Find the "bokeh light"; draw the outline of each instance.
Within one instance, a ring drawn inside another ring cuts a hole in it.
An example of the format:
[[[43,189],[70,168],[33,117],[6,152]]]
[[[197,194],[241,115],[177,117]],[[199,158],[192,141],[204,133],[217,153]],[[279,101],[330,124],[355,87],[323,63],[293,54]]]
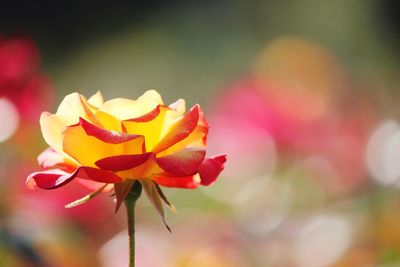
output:
[[[1,130],[0,133],[0,142],[2,142],[10,138],[16,131],[18,127],[19,123],[19,116],[17,108],[15,107],[13,103],[5,98],[0,98],[0,117],[2,124]]]

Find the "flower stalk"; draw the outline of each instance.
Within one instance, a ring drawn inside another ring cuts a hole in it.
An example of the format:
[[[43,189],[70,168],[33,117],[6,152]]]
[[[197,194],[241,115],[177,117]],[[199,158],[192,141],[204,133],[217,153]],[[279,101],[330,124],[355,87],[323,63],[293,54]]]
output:
[[[139,181],[135,182],[127,196],[124,201],[127,212],[128,225],[129,245],[129,267],[134,267],[135,265],[135,206],[136,202],[140,196],[142,191],[142,187]]]

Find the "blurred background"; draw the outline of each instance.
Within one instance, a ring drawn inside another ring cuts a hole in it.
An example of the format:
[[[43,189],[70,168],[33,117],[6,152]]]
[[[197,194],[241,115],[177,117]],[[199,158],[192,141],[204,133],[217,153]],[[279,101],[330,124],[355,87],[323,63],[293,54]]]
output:
[[[42,110],[53,112],[66,94],[77,91],[89,97],[99,89],[107,99],[115,97],[136,98],[148,89],[158,89],[167,104],[178,98],[186,98],[189,107],[200,102],[210,123],[209,154],[228,153],[228,162],[225,170],[213,186],[190,190],[165,189],[165,193],[178,209],[178,214],[166,214],[173,233],[167,231],[145,197],[141,199],[137,211],[137,255],[139,267],[226,267],[354,267],[400,267],[400,74],[400,31],[399,2],[394,0],[280,1],[246,0],[196,1],[118,1],[90,1],[14,1],[0,6],[0,267],[126,267],[128,258],[125,213],[113,214],[113,200],[106,194],[74,209],[64,209],[64,205],[88,193],[86,189],[72,183],[54,191],[28,190],[25,186],[26,175],[37,169],[36,156],[47,147],[40,134],[38,119]]]

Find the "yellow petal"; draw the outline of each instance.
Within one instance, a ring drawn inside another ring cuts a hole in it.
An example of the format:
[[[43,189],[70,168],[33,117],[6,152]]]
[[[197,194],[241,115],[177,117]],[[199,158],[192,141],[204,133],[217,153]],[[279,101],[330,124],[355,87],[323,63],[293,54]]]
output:
[[[184,149],[187,148],[202,148],[206,147],[207,130],[208,129],[202,126],[197,126],[193,132],[187,137],[181,141],[173,145],[169,148],[157,154],[160,157],[168,155]]]
[[[186,148],[202,148],[206,146],[208,130],[209,126],[204,116],[204,114],[200,107],[199,114],[199,118],[198,123],[196,127],[187,137],[173,145],[167,149],[159,153],[158,154],[159,157],[167,155]]]
[[[144,94],[136,100],[131,100],[122,98],[118,98],[110,100],[105,102],[100,109],[102,111],[110,114],[121,120],[125,120],[134,118],[139,117],[151,111],[159,105],[162,105],[163,103],[161,96],[154,90],[149,90]]]
[[[103,106],[104,101],[103,97],[100,91],[98,91],[88,99],[89,104],[90,104],[95,107],[98,108],[100,108],[102,104]]]
[[[52,148],[59,153],[63,153],[62,144],[62,135],[63,129],[66,125],[66,122],[60,117],[56,115],[48,113],[49,112],[43,112],[41,115],[40,120],[40,124],[43,137],[47,144]]]
[[[122,125],[120,120],[119,120],[115,117],[109,114],[102,111],[98,111],[95,115],[98,121],[104,129],[110,130],[118,132],[122,132]]]
[[[81,165],[86,166],[96,167],[95,162],[100,159],[112,156],[124,154],[138,154],[142,153],[143,142],[143,138],[139,137],[123,143],[115,144],[104,142],[93,136],[89,136],[85,131],[81,125],[76,125],[65,128],[63,135],[63,151],[79,162]]]
[[[173,103],[169,105],[170,108],[176,111],[179,115],[183,115],[185,113],[186,109],[186,103],[184,99],[179,99]]]
[[[145,138],[146,151],[150,152],[158,143],[165,135],[168,131],[169,127],[172,125],[175,120],[179,115],[176,111],[164,106],[159,106],[159,114],[151,120],[147,121],[128,120],[121,122],[128,134],[134,134],[143,135]]]
[[[60,117],[65,121],[67,125],[71,125],[75,124],[79,122],[79,116],[97,125],[99,124],[96,119],[93,113],[96,109],[95,107],[90,105],[87,101],[85,97],[77,93],[73,93],[66,96],[61,103],[58,108],[56,114]]]

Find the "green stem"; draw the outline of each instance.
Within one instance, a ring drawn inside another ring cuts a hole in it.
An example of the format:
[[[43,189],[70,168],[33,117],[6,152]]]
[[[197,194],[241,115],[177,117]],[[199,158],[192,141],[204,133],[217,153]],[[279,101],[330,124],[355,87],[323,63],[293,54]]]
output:
[[[129,267],[134,267],[135,265],[135,205],[138,198],[140,197],[142,189],[140,182],[136,181],[138,182],[135,182],[127,196],[124,201],[127,211],[128,224],[129,244]]]

